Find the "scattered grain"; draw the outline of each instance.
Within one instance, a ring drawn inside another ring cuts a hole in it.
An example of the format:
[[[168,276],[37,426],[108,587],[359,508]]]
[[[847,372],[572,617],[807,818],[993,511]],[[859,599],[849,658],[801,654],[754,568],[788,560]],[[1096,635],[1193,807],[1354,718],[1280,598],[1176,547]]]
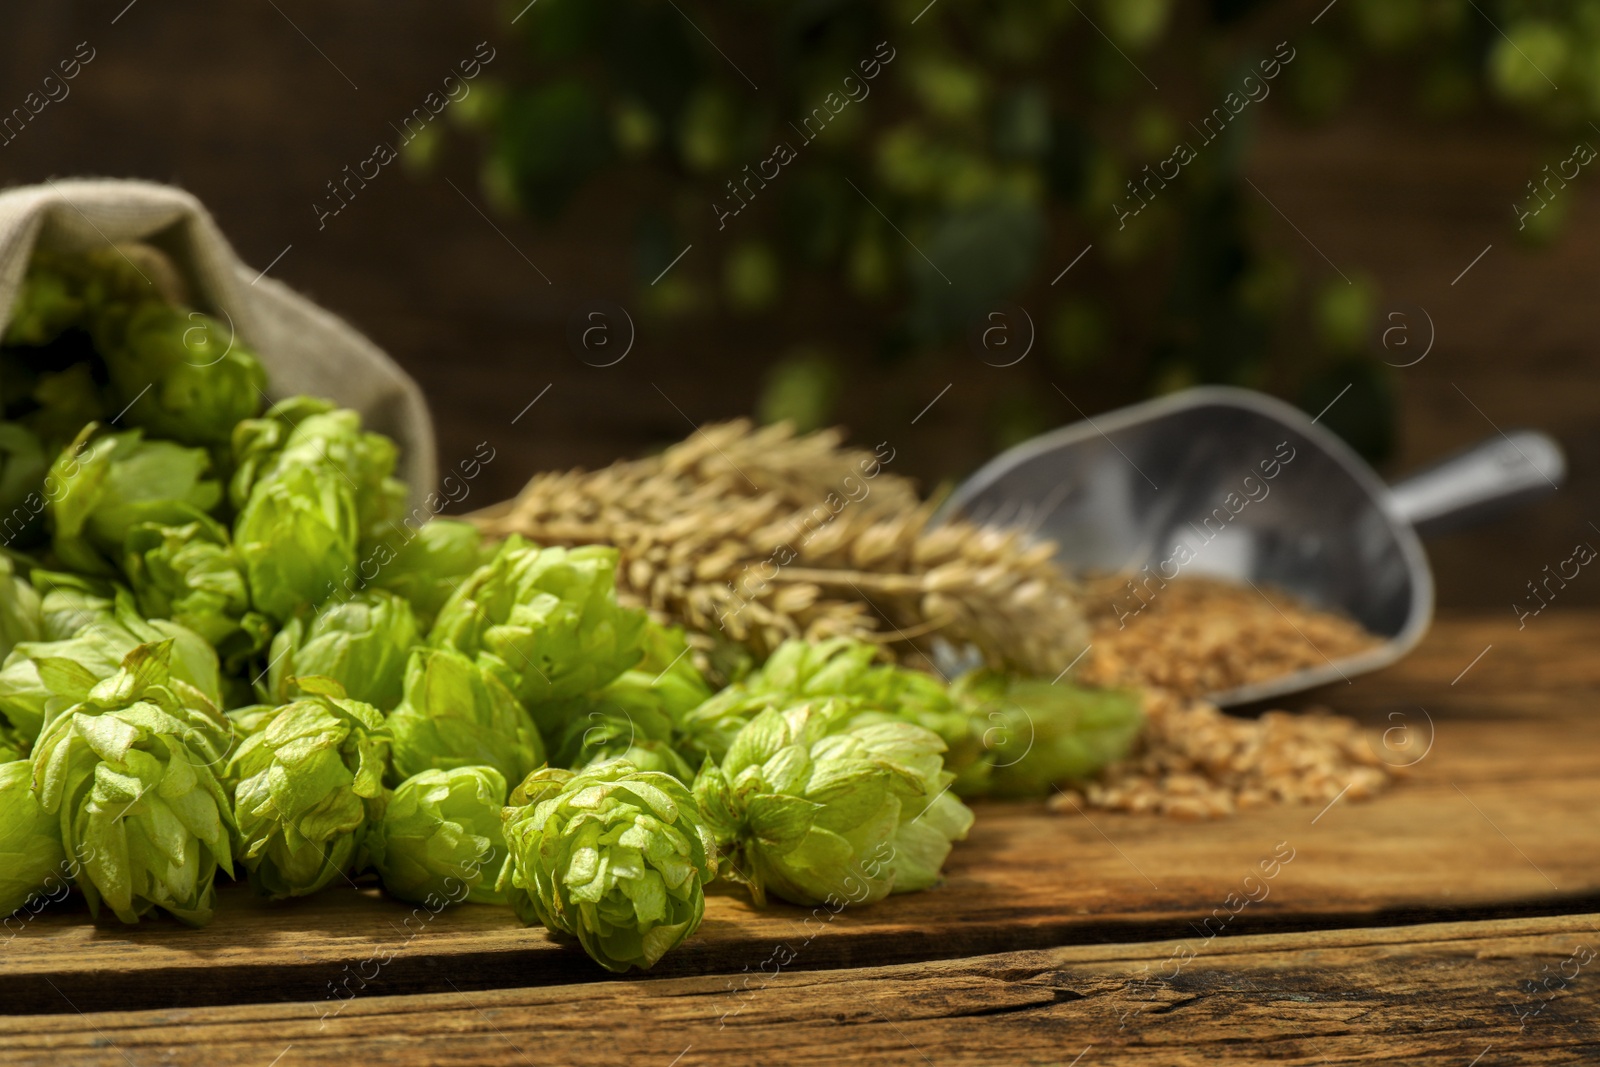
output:
[[[1271,710],[1257,719],[1229,716],[1210,703],[1153,687],[1145,691],[1146,726],[1134,752],[1094,781],[1053,799],[1052,806],[1071,811],[1071,804],[1127,812],[1153,812],[1184,819],[1214,818],[1275,803],[1326,805],[1343,791],[1346,800],[1367,799],[1390,785],[1392,769],[1376,756],[1359,724],[1321,709],[1295,714]]]

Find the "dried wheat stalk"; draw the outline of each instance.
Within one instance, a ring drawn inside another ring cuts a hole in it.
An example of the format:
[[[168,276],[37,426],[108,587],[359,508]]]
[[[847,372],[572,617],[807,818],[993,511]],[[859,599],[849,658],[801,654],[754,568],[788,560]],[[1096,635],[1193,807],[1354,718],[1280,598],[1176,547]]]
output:
[[[927,638],[975,645],[992,665],[1054,676],[1074,661],[1087,644],[1075,585],[1052,563],[1053,545],[1031,542],[1019,532],[955,523],[927,526],[933,508],[920,500],[910,480],[887,471],[894,451],[845,449],[836,430],[797,436],[785,425],[756,428],[742,420],[707,427],[659,456],[600,469],[538,475],[514,499],[471,516],[491,537],[519,533],[540,544],[612,544],[620,550],[620,594],[702,634],[727,636],[764,656],[785,639],[848,635],[879,643],[897,661],[930,669]]]

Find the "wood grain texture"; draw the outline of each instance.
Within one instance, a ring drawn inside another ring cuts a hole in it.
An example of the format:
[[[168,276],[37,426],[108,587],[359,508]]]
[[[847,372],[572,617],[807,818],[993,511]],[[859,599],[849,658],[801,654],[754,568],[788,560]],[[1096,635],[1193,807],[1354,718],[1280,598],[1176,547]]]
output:
[[[152,1063],[299,1067],[322,1064],[635,1064],[655,1067],[730,1064],[982,1064],[1185,1065],[1217,1062],[1328,1065],[1383,1062],[1490,1067],[1513,1063],[1584,1063],[1600,1055],[1600,1017],[1595,1010],[1599,914],[1577,916],[1220,938],[1214,941],[1083,946],[844,971],[785,972],[737,980],[719,976],[355,999],[334,1016],[315,1003],[0,1018],[0,1064],[41,1062],[48,1057],[110,1067]]]
[[[1600,857],[1592,848],[1600,801],[1600,718],[1593,714],[1600,664],[1583,654],[1600,634],[1600,615],[1549,614],[1514,640],[1500,621],[1446,620],[1406,663],[1320,696],[1381,730],[1403,723],[1433,731],[1433,747],[1395,790],[1369,803],[1336,802],[1326,810],[1271,808],[1201,825],[1132,815],[1051,813],[1040,804],[982,804],[971,838],[951,858],[945,887],[838,914],[776,905],[761,911],[730,890],[713,895],[701,932],[658,964],[654,977],[754,971],[782,945],[797,954],[787,968],[811,970],[908,962],[1070,944],[1151,940],[1191,932],[1235,893],[1259,897],[1226,919],[1228,934],[1416,921],[1600,910]],[[198,931],[160,920],[131,928],[68,911],[40,914],[0,945],[0,1010],[14,1013],[174,1007],[267,1000],[325,1000],[349,993],[400,994],[598,981],[605,976],[578,951],[518,925],[501,909],[471,905],[430,917],[369,890],[341,889],[281,905],[261,905],[241,886],[229,886],[214,923]],[[1276,853],[1294,853],[1261,891],[1243,881]],[[1487,644],[1495,646],[1454,684],[1449,684]]]

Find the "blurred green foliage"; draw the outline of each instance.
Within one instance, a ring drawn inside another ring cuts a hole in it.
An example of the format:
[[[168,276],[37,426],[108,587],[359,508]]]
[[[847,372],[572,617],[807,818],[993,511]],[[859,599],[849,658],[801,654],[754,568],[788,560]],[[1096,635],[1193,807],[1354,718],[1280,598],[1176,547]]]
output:
[[[1358,86],[1381,77],[1421,116],[1452,116],[1493,101],[1553,130],[1574,129],[1600,110],[1600,0],[1421,0],[1344,0],[1310,22],[1317,6],[1275,0],[943,0],[764,0],[736,5],[689,0],[506,0],[503,19],[525,51],[524,76],[488,85],[454,118],[482,136],[484,188],[495,205],[544,221],[561,217],[581,190],[626,167],[639,303],[645,314],[686,321],[724,314],[769,319],[786,355],[768,374],[759,413],[825,423],[856,377],[927,382],[929,365],[978,362],[964,339],[973,322],[1005,303],[1028,307],[1040,333],[1039,356],[1001,371],[989,392],[988,433],[996,446],[1073,415],[1046,384],[1065,377],[1113,403],[1201,382],[1267,388],[1314,410],[1348,383],[1367,405],[1357,422],[1330,421],[1373,459],[1393,444],[1394,378],[1376,347],[1379,292],[1350,265],[1348,281],[1288,246],[1273,209],[1245,183],[1242,167],[1263,110],[1313,123],[1337,113]],[[1213,141],[1190,131],[1287,38],[1294,50],[1263,100],[1246,107]],[[1197,156],[1124,226],[1113,206],[1180,141],[1197,146]],[[785,294],[799,291],[825,313],[785,314]],[[1057,287],[1060,269],[1091,243],[1094,256]],[[697,261],[650,283],[692,241]],[[792,146],[793,160],[771,162],[778,144]],[[1528,236],[1547,238],[1555,213]]]
[[[770,368],[756,414],[764,424],[788,420],[802,431],[816,430],[828,425],[839,387],[839,374],[833,362],[822,352],[801,349],[781,358]]]

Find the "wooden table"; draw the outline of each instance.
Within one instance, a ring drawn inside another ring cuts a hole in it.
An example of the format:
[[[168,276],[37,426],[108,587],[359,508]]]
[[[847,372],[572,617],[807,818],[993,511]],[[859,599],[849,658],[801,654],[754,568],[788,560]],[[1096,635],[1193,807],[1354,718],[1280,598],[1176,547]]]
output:
[[[0,947],[0,1063],[279,1065],[429,1063],[694,1065],[824,1063],[971,1064],[1406,1063],[1493,1065],[1600,1061],[1600,833],[1600,613],[1550,613],[1518,630],[1510,613],[1444,621],[1405,664],[1316,696],[1380,730],[1402,726],[1430,732],[1432,747],[1393,791],[1371,802],[1254,811],[1211,824],[1101,813],[1059,815],[1038,804],[980,804],[973,836],[953,854],[944,888],[834,915],[783,906],[757,911],[732,892],[713,896],[702,931],[648,976],[617,980],[498,909],[472,906],[431,916],[354,887],[276,908],[257,904],[241,886],[225,891],[216,922],[197,932],[159,921],[132,928],[46,911]]]

